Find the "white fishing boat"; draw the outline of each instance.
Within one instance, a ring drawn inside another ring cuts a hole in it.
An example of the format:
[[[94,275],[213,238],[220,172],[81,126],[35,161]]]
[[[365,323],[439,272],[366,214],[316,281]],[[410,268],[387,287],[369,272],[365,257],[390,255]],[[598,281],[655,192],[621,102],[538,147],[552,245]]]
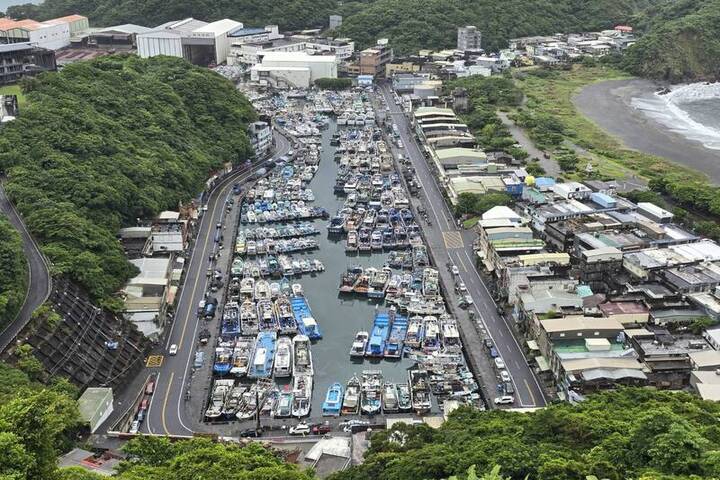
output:
[[[360,358],[364,357],[367,344],[369,337],[369,333],[366,331],[358,331],[356,334],[349,353],[351,358]]]
[[[235,381],[231,379],[217,379],[214,383],[212,392],[208,408],[205,414],[206,418],[211,419],[215,419],[221,416],[223,413],[226,397],[234,385]]]
[[[311,405],[313,385],[313,375],[304,373],[300,374],[296,373],[293,379],[293,396],[292,416],[294,417],[301,418],[309,415]]]
[[[293,371],[292,354],[292,343],[289,337],[282,336],[277,340],[276,353],[274,367],[274,376],[277,378],[285,378],[291,376]]]
[[[343,399],[343,403],[341,413],[343,414],[354,415],[359,413],[361,389],[361,383],[357,375],[354,374],[347,383],[345,395]]]
[[[233,351],[232,364],[230,371],[231,374],[237,377],[242,377],[248,374],[249,366],[251,360],[255,343],[255,337],[239,337],[236,341]]]

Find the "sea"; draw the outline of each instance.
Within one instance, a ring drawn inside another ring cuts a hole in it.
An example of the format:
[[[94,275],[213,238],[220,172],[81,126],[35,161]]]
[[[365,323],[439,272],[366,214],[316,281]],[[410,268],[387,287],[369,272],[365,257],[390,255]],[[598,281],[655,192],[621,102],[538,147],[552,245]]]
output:
[[[720,151],[720,83],[695,83],[673,86],[668,94],[655,93],[651,95],[639,97],[632,100],[632,105],[649,117],[661,123],[673,131],[682,135],[691,140],[699,141],[707,148]]]

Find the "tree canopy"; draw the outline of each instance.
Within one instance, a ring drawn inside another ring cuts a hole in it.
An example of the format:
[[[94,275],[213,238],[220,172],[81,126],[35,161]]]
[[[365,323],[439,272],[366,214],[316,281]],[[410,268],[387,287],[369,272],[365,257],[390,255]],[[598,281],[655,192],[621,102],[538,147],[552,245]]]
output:
[[[532,413],[522,413],[502,411],[481,412],[467,408],[456,411],[440,429],[434,430],[427,426],[398,426],[388,431],[375,432],[363,464],[333,475],[332,480],[358,480],[362,479],[393,480],[438,479],[455,475],[464,476],[473,465],[480,472],[491,472],[489,478],[499,478],[552,480],[585,479],[587,475],[614,480],[627,478],[668,479],[711,478],[719,475],[720,460],[718,416],[720,405],[705,401],[686,393],[656,391],[648,389],[624,389],[593,395],[578,405],[558,403]]]
[[[111,56],[88,62],[82,62],[65,67],[61,72],[44,74],[24,84],[28,102],[19,118],[5,126],[0,141],[0,168],[8,174],[6,189],[51,261],[54,273],[64,273],[84,287],[97,299],[105,299],[124,285],[137,271],[127,260],[116,238],[118,228],[135,223],[137,218],[149,218],[164,209],[175,208],[201,190],[207,177],[226,162],[239,163],[252,155],[245,126],[255,116],[251,106],[229,81],[210,71],[193,66],[181,59],[161,57],[145,60],[132,56]]]
[[[21,239],[19,234],[5,217],[0,217],[0,331],[9,322],[14,319],[23,303],[27,288],[27,262],[24,255]]]

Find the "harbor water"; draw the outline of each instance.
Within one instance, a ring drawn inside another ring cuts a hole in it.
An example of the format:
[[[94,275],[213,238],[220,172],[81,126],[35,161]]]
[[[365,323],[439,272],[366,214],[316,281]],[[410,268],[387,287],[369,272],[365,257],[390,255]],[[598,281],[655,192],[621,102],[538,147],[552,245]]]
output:
[[[338,291],[341,274],[351,265],[382,267],[386,260],[388,253],[357,254],[347,255],[345,251],[345,241],[327,236],[327,220],[315,220],[315,225],[322,232],[318,238],[319,250],[307,254],[307,258],[316,257],[324,263],[326,270],[313,277],[304,277],[300,280],[314,316],[323,332],[323,338],[312,345],[313,364],[315,374],[311,418],[321,417],[322,406],[328,387],[338,381],[344,386],[353,373],[360,374],[363,370],[381,369],[387,381],[398,383],[407,382],[407,368],[414,364],[410,359],[394,360],[374,359],[350,360],[349,351],[356,332],[360,330],[371,331],[376,311],[387,309],[384,300],[379,301],[351,295],[340,295]],[[335,119],[331,117],[329,127],[322,132],[322,156],[318,171],[310,184],[315,197],[314,205],[326,208],[332,216],[342,205],[345,197],[337,197],[333,191],[337,168],[334,158],[335,148],[330,145],[331,138],[337,129]]]

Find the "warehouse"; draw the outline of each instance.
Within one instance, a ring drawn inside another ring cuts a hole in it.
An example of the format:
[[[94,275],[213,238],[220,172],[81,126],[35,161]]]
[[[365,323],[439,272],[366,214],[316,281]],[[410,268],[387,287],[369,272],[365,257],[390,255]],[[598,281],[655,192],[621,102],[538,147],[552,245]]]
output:
[[[316,80],[320,78],[337,78],[337,70],[336,57],[332,55],[309,55],[304,52],[268,52],[263,55],[261,63],[251,68],[251,80],[262,84],[266,84],[281,88],[308,88]]]
[[[180,21],[174,21],[163,24],[148,32],[138,34],[136,39],[139,56],[143,58],[165,55],[184,58],[194,64],[206,66],[225,62],[229,51],[231,39],[227,36],[229,32],[241,27],[242,23],[227,19],[220,20],[212,23],[207,23],[190,17]]]

